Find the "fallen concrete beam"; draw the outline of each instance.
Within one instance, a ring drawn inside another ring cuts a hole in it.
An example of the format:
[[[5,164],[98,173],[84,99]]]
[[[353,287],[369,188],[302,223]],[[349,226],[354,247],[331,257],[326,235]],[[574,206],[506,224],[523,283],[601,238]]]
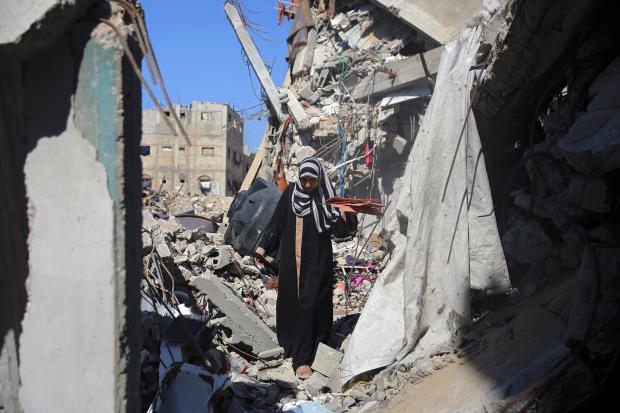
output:
[[[314,51],[316,46],[317,36],[318,34],[316,28],[312,28],[309,30],[305,56],[304,57],[304,70],[309,71],[312,66],[312,64],[314,57]]]
[[[479,9],[482,7],[482,0],[460,0],[456,6],[451,0],[371,0],[376,3],[408,25],[439,43],[444,45],[459,30],[465,21]]]
[[[278,90],[269,73],[263,61],[257,48],[246,29],[236,7],[230,3],[226,3],[224,7],[225,11],[230,22],[257,76],[277,117],[282,121],[283,115],[281,107],[281,103]]]
[[[293,92],[290,89],[286,89],[287,96],[288,98],[286,102],[288,109],[290,115],[291,115],[296,126],[300,131],[306,130],[309,126],[309,119],[300,103]]]
[[[354,100],[358,101],[367,99],[370,91],[370,97],[372,98],[387,94],[398,90],[418,85],[429,88],[429,96],[431,93],[428,83],[428,79],[420,55],[415,55],[402,60],[387,63],[382,70],[368,76],[360,81],[354,88],[351,94]],[[429,50],[423,54],[429,73],[434,80],[438,69],[443,47],[440,47]]]
[[[208,300],[227,316],[221,325],[230,329],[232,333],[232,343],[242,343],[252,348],[254,354],[269,352],[279,347],[275,334],[269,329],[265,323],[246,306],[244,302],[216,277],[211,275],[205,275],[194,278],[190,283],[193,287],[206,294]]]

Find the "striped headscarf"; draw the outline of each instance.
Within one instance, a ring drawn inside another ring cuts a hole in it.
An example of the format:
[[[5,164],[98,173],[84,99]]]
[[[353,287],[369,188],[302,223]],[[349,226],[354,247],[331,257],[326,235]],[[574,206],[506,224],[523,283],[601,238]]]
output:
[[[302,217],[312,213],[319,233],[327,231],[340,215],[339,210],[327,204],[327,200],[334,197],[334,190],[320,160],[313,157],[308,157],[303,160],[299,166],[299,178],[295,183],[294,189],[292,193],[292,205],[293,211],[297,216]],[[311,193],[306,193],[300,183],[301,178],[306,176],[316,178],[319,182],[318,187]]]

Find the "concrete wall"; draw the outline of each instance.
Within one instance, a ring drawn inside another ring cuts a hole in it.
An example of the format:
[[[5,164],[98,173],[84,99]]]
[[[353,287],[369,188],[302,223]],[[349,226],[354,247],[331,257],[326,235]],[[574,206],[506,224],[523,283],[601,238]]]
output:
[[[181,136],[173,136],[161,113],[155,109],[143,110],[143,125],[142,146],[148,146],[150,153],[141,157],[145,176],[152,180],[152,188],[156,190],[178,191],[182,183],[181,193],[201,194],[199,183],[201,177],[207,176],[212,179],[211,192],[217,195],[232,195],[240,185],[247,169],[247,157],[243,157],[243,125],[238,114],[227,105],[207,102],[194,102],[190,105],[177,105],[175,108],[192,142],[192,146],[188,145]]]
[[[441,1],[433,0],[374,0],[372,1],[382,6],[406,23],[412,27],[440,44],[444,44],[448,42],[453,35],[460,29],[467,19],[482,7],[482,0],[445,0]]]
[[[0,411],[26,411],[101,412],[139,410],[138,359],[140,340],[139,316],[140,244],[140,166],[138,152],[141,101],[140,86],[127,62],[117,37],[108,26],[98,22],[100,18],[109,18],[122,30],[128,29],[121,12],[111,3],[101,1],[59,2],[38,0],[2,7],[6,10],[23,6],[29,10],[22,15],[3,15],[0,27],[0,88],[0,190],[2,227],[0,245],[3,252],[0,269]],[[12,24],[7,17],[21,20]]]

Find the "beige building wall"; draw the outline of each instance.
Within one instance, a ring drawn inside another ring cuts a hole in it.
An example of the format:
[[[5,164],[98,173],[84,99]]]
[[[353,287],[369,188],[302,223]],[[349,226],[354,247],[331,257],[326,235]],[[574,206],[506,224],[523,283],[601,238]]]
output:
[[[198,194],[207,192],[217,195],[234,195],[238,190],[249,167],[248,154],[244,151],[243,136],[243,123],[238,114],[226,104],[194,102],[190,105],[177,105],[175,109],[192,142],[191,146],[187,144],[181,135],[173,136],[161,113],[155,109],[143,110],[143,131],[141,149],[144,179],[149,182],[153,189],[186,194]]]

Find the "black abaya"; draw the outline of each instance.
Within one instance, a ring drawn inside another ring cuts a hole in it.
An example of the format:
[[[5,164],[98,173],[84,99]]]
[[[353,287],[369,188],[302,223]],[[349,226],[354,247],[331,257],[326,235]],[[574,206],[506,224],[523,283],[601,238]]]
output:
[[[326,343],[329,337],[333,317],[332,298],[333,257],[330,230],[319,234],[312,213],[303,218],[299,294],[297,290],[297,272],[295,254],[296,217],[291,204],[292,184],[290,184],[282,194],[273,216],[259,244],[269,256],[275,256],[279,248],[279,276],[276,320],[278,342],[285,350],[285,357],[293,357],[293,368],[312,363],[319,342]]]

